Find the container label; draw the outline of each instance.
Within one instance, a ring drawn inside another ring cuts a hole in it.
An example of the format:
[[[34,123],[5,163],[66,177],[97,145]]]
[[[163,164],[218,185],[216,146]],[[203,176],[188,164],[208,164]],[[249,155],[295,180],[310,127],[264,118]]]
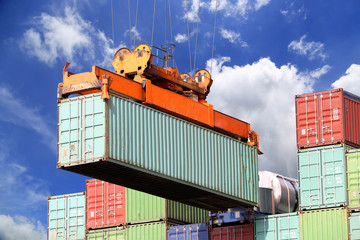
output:
[[[353,197],[355,197],[357,196],[356,190],[353,190],[353,195],[352,193]]]
[[[302,135],[305,135],[306,134],[306,130],[304,129],[302,129]]]
[[[339,120],[338,112],[338,108],[334,108],[333,111],[333,120]]]

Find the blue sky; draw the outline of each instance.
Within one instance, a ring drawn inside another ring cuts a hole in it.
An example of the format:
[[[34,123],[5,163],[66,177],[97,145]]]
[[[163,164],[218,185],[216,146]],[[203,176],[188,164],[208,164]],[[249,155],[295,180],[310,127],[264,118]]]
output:
[[[260,168],[296,177],[296,159],[294,95],[341,87],[360,96],[360,45],[359,16],[360,0],[331,1],[218,0],[216,20],[214,57],[211,61],[214,23],[215,0],[189,0],[185,1],[170,1],[170,9],[167,13],[167,40],[176,44],[175,60],[180,72],[190,72],[202,68],[210,68],[214,82],[208,100],[216,109],[251,123],[251,127],[260,134],[261,148],[265,154],[260,159]],[[112,26],[111,2],[103,0],[94,1],[86,0],[61,1],[45,0],[35,1],[1,0],[0,5],[1,45],[0,94],[0,239],[45,239],[47,211],[47,196],[85,191],[85,177],[56,169],[56,90],[58,83],[62,81],[62,69],[66,61],[72,62],[68,70],[75,72],[90,71],[93,64],[113,71],[111,62],[114,51],[123,46],[133,47],[140,43],[151,43],[154,1],[139,0],[138,15],[136,20],[136,0],[130,1],[131,32],[129,22],[128,1],[113,0],[114,44]],[[157,0],[153,44],[159,46],[165,42],[165,0]],[[198,8],[199,13],[198,36],[196,32]],[[197,39],[195,68],[194,66],[196,35]],[[190,59],[188,33],[190,37]],[[4,234],[11,233],[12,238]],[[186,15],[186,1],[188,10]],[[132,38],[131,45],[129,31]]]

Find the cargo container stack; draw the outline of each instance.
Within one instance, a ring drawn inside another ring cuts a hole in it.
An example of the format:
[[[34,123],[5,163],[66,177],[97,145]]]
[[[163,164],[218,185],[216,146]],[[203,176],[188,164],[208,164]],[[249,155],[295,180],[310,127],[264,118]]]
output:
[[[298,156],[298,174],[300,186],[300,239],[359,239],[359,228],[356,222],[357,218],[357,213],[360,209],[359,173],[360,169],[359,159],[357,158],[358,148],[360,148],[360,98],[342,89],[336,89],[296,96],[296,125]]]

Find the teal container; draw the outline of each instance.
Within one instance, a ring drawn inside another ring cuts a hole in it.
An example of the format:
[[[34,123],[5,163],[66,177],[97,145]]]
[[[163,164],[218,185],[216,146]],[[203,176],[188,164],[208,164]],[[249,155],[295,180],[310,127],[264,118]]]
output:
[[[48,240],[78,240],[85,239],[85,194],[83,191],[82,193],[78,193],[55,196],[48,197]]]
[[[360,240],[360,212],[355,212],[357,213],[351,213],[349,216],[349,239],[352,240]]]
[[[275,240],[290,239],[294,240],[296,239],[300,239],[300,234],[299,215],[297,212],[291,213],[281,214],[256,217],[255,222],[255,240]]]
[[[211,210],[222,210],[232,207],[250,207],[258,204],[258,157],[256,147],[250,145],[229,137],[143,105],[111,94],[109,101],[100,98],[100,94],[91,94],[83,96],[62,100],[58,105],[58,167],[71,171],[169,199]]]
[[[125,240],[125,229],[122,227],[115,227],[111,228],[106,228],[95,230],[91,230],[87,232],[86,236],[86,240]]]
[[[309,149],[299,150],[298,155],[299,185],[300,204],[299,205],[301,210],[327,208],[331,207],[346,206],[347,202],[346,170],[345,167],[345,151],[351,147],[342,144],[338,145],[334,145],[310,148]]]

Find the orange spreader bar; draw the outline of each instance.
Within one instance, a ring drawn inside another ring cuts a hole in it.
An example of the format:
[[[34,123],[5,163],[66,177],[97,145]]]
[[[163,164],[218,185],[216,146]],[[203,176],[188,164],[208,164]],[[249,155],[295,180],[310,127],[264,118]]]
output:
[[[63,72],[63,83],[60,83],[58,89],[58,99],[65,98],[72,94],[84,95],[97,92],[103,92],[102,97],[106,98],[108,91],[112,92],[123,97],[135,100],[149,106],[171,114],[194,123],[242,140],[243,142],[247,142],[251,134],[250,124],[214,110],[212,104],[197,102],[189,98],[152,84],[151,80],[145,79],[142,84],[131,80],[119,75],[96,66],[92,66],[92,71],[83,73],[75,74],[65,71],[66,65]],[[250,144],[258,146],[258,142]]]

